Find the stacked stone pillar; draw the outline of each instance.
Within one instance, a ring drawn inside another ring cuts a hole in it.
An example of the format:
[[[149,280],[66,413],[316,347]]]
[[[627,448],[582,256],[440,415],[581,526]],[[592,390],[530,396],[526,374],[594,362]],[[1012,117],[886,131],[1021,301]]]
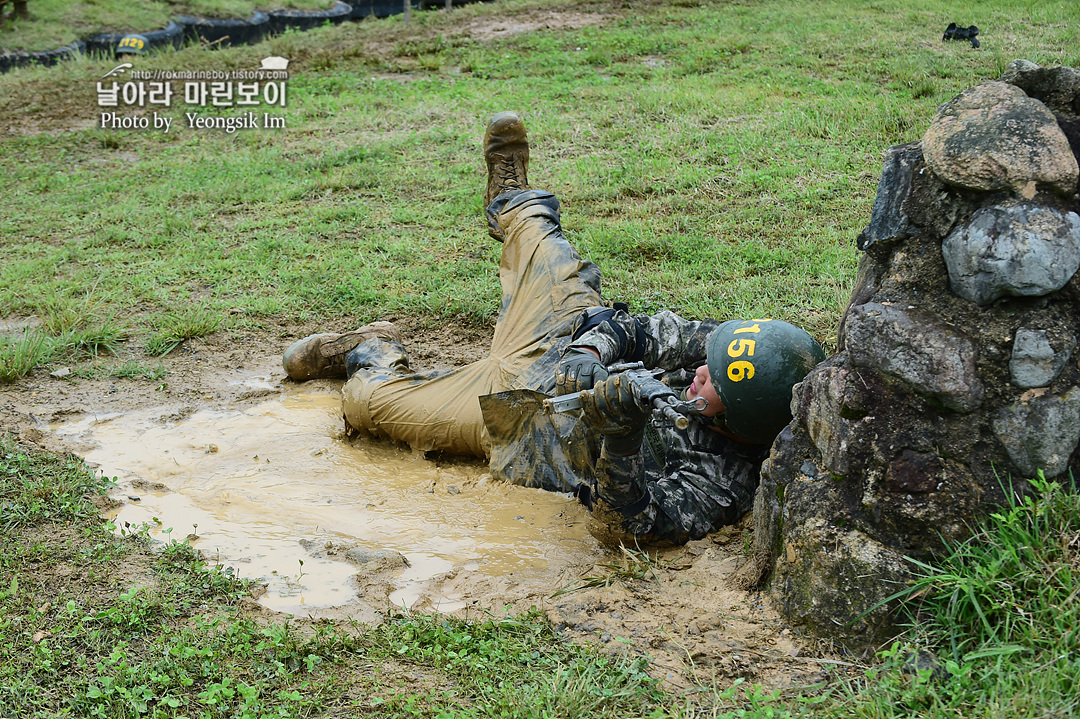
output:
[[[1044,68],[1019,59],[997,80],[969,89],[940,108],[922,141],[888,149],[870,222],[857,241],[862,256],[857,284],[839,329],[838,351],[793,391],[793,423],[779,436],[765,465],[755,507],[755,563],[748,575],[763,574],[785,617],[812,632],[861,649],[887,640],[897,632],[893,602],[874,607],[903,588],[914,566],[905,557],[922,559],[967,536],[973,523],[1039,474],[1068,483],[1072,471],[1080,479],[1080,371],[1075,350],[1080,332],[1080,227],[1077,156],[1080,152],[1080,72],[1070,68]]]

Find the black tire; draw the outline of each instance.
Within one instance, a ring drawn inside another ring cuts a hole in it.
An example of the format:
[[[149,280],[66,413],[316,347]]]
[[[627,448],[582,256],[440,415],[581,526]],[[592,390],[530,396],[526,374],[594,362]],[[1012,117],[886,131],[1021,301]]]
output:
[[[354,19],[359,19],[368,15],[365,11],[366,3],[361,0],[348,0],[349,4],[352,9],[350,17]]]
[[[303,31],[318,27],[327,22],[338,24],[352,17],[354,7],[348,3],[339,0],[331,9],[322,11],[286,10],[272,10],[267,12],[269,19],[269,30],[271,34],[280,34],[286,30],[291,29]]]
[[[250,19],[223,19],[198,18],[185,16],[175,19],[183,28],[184,37],[193,41],[221,47],[258,43],[266,37],[269,27],[269,19],[267,15],[256,10]]]
[[[445,0],[422,0],[423,8],[426,9],[441,9],[445,8]],[[452,0],[452,6],[457,7],[463,5],[481,1],[482,0]]]
[[[52,66],[64,59],[72,57],[85,51],[85,43],[77,41],[70,45],[51,50],[22,53],[13,53],[0,55],[0,72],[6,72],[15,67],[34,65]]]
[[[139,34],[146,38],[147,44],[145,50],[157,50],[167,47],[178,49],[182,46],[184,34],[184,28],[175,21],[171,20],[165,28]],[[104,33],[85,39],[87,53],[112,56],[120,39],[131,33]]]
[[[353,8],[353,18],[369,17],[382,18],[403,14],[404,10],[404,0],[351,0]],[[421,0],[412,0],[411,5],[413,9],[421,9]]]

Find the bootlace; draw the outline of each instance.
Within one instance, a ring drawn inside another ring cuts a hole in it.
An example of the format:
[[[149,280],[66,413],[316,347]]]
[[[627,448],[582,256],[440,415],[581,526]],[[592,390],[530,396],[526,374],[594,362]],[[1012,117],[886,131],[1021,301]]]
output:
[[[500,189],[522,189],[522,185],[526,182],[523,169],[516,154],[511,154],[501,158],[496,172],[498,185]]]

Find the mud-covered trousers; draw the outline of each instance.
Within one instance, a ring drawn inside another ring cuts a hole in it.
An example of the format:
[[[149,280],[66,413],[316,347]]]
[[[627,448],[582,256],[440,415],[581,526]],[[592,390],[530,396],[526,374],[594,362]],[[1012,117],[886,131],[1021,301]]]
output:
[[[489,355],[484,359],[453,370],[410,373],[401,346],[373,339],[359,347],[360,364],[343,388],[343,407],[347,426],[406,443],[417,450],[433,450],[487,457],[491,449],[478,398],[482,396],[513,389],[532,389],[551,393],[554,383],[554,370],[570,338],[574,322],[584,309],[600,305],[600,271],[593,263],[583,260],[563,235],[559,218],[559,202],[553,194],[539,190],[515,190],[498,195],[487,209],[489,221],[495,222],[506,233],[498,272],[503,296]]]

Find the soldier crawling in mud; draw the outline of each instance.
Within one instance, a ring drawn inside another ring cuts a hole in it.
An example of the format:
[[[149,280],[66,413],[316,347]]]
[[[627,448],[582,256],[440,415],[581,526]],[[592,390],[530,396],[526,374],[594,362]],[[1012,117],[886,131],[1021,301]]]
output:
[[[825,354],[807,332],[778,320],[689,321],[667,310],[652,316],[631,316],[624,305],[603,306],[598,267],[580,257],[562,234],[557,197],[527,185],[529,148],[523,121],[507,111],[492,118],[483,143],[489,178],[484,200],[491,237],[504,243],[499,270],[503,299],[488,357],[452,371],[412,372],[398,331],[390,322],[376,322],[344,334],[317,334],[296,342],[284,353],[283,366],[293,380],[347,376],[343,400],[346,428],[405,442],[416,449],[488,457],[493,477],[521,485],[574,493],[591,512],[590,531],[604,542],[685,542],[737,521],[751,506],[760,466],[773,439],[788,422],[792,388]],[[545,395],[580,393],[581,413],[552,413],[541,410]],[[695,403],[683,430],[652,405],[681,401]],[[635,361],[656,372],[617,372],[609,366]]]

